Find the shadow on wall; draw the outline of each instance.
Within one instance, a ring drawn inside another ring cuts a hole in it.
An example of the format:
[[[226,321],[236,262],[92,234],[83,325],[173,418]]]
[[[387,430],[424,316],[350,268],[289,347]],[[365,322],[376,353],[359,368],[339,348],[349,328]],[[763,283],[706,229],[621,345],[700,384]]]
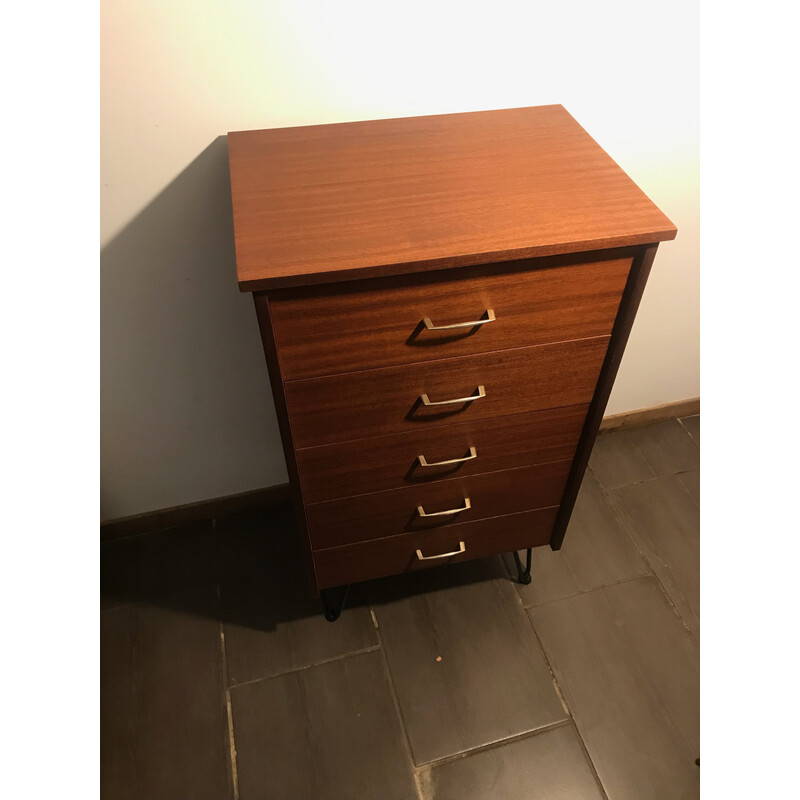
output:
[[[101,519],[110,519],[286,482],[287,476],[252,299],[237,287],[226,136],[219,136],[122,231],[101,251]]]

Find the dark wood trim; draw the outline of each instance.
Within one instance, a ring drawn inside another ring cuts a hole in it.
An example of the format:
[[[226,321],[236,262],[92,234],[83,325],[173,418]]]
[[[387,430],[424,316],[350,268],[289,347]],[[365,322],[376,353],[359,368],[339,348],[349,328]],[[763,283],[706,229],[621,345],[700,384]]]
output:
[[[550,543],[552,549],[558,551],[561,547],[577,496],[614,382],[657,249],[659,244],[653,244],[643,248],[634,259],[628,281],[624,292],[606,356],[578,445],[576,453],[563,495]]]
[[[280,484],[251,491],[201,501],[105,521],[100,524],[100,540],[105,541],[162,530],[189,523],[202,521],[255,507],[270,507],[289,502],[289,484]]]
[[[700,413],[700,397],[683,400],[603,417],[600,427],[600,432],[625,429],[656,422],[696,415]]]
[[[253,296],[274,400],[276,413],[289,477],[290,494],[301,538],[309,586],[314,597],[319,596],[313,557],[311,550],[304,504],[298,474],[293,436],[290,425],[283,381],[278,358],[270,309],[269,298],[267,292],[255,292]]]

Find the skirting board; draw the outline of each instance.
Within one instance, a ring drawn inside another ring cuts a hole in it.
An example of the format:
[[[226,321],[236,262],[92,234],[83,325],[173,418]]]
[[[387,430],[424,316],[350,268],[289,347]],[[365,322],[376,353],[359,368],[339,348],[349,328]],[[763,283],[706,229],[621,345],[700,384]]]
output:
[[[174,527],[194,522],[206,520],[255,507],[268,507],[291,502],[288,483],[251,491],[154,511],[103,522],[100,527],[100,537],[102,541],[136,535]]]
[[[268,507],[290,502],[289,484],[281,484],[252,491],[126,517],[101,523],[100,530],[101,541],[108,540],[166,529],[256,507]],[[654,422],[700,414],[700,397],[687,400],[604,417],[600,427],[600,433]]]
[[[604,417],[600,426],[600,432],[640,426],[645,424],[696,415],[700,413],[700,397],[685,400],[617,414]]]

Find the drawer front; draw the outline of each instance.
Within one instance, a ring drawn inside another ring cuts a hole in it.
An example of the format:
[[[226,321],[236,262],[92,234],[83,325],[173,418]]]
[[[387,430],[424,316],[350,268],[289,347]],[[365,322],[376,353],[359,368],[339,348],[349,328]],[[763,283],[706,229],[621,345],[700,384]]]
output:
[[[417,486],[359,496],[306,506],[306,520],[313,550],[415,531],[438,529],[455,526],[473,521],[556,505],[560,503],[570,466],[571,459],[553,463],[435,482]]]
[[[448,478],[474,475],[573,458],[589,405],[585,404],[457,424],[298,450],[296,454],[300,481],[305,503],[315,503],[409,486],[418,486]],[[447,462],[456,459],[467,459],[437,466],[435,462]]]
[[[610,335],[631,264],[630,258],[564,265],[564,258],[477,267],[461,271],[459,276],[361,281],[317,289],[276,292],[270,296],[274,333],[284,380],[289,380],[440,359],[553,342]],[[436,327],[486,319],[488,310],[494,311],[495,321],[468,327],[430,330],[422,322],[427,318]]]
[[[313,555],[318,585],[320,589],[461,561],[542,545],[549,543],[558,507],[541,509],[421,532],[410,533],[317,551]],[[460,550],[463,541],[463,552],[438,559],[429,557]],[[419,560],[416,550],[420,551],[427,560]]]
[[[284,386],[295,447],[300,448],[410,431],[543,409],[584,404],[591,401],[610,337],[601,337],[438,361],[288,382]],[[479,386],[484,386],[485,396],[469,401],[443,405],[424,405],[422,395],[434,403],[476,395]]]

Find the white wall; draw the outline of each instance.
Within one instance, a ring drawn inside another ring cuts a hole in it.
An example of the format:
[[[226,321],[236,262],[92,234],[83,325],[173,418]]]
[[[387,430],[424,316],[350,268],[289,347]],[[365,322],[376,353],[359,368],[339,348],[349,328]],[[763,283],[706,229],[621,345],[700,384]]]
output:
[[[278,0],[102,0],[101,118],[102,518],[109,519],[285,482],[286,474],[251,298],[237,292],[224,133],[233,130],[562,103],[679,227],[678,240],[661,245],[607,412],[615,413],[699,396],[699,300],[698,49],[696,1],[676,0],[667,7],[638,0],[610,0],[604,3],[442,2],[377,2]]]

